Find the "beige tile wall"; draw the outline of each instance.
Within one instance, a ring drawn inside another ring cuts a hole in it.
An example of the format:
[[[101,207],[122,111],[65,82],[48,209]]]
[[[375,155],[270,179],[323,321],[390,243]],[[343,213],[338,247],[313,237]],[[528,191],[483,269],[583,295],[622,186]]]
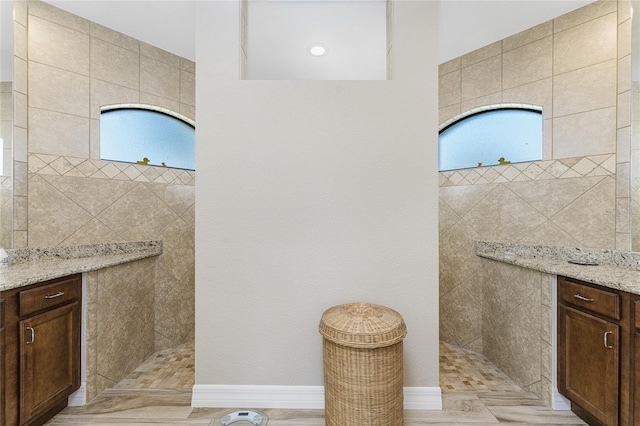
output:
[[[36,0],[18,4],[17,25],[24,26],[24,34],[17,38],[26,44],[23,54],[24,101],[20,107],[28,120],[28,137],[16,160],[20,160],[20,191],[16,191],[16,247],[35,247],[116,241],[163,239],[165,252],[159,258],[107,269],[88,275],[91,290],[88,303],[96,326],[88,332],[93,339],[87,369],[93,375],[88,383],[90,396],[119,380],[154,350],[160,350],[192,340],[194,336],[194,232],[195,172],[104,161],[99,160],[99,122],[101,106],[126,103],[150,104],[169,109],[190,118],[195,119],[195,64],[187,60]]]
[[[502,103],[522,103],[542,106],[544,123],[543,162],[440,173],[440,332],[442,340],[483,353],[522,386],[537,393],[547,401],[549,397],[548,349],[544,338],[534,338],[541,328],[536,325],[532,336],[527,320],[536,324],[550,315],[547,298],[541,298],[540,275],[525,270],[478,259],[473,252],[473,241],[480,240],[583,247],[628,249],[628,208],[629,120],[624,119],[628,113],[629,84],[626,46],[629,2],[600,1],[443,64],[440,68],[440,122],[476,107]],[[531,353],[522,353],[525,347],[535,348]]]
[[[155,275],[156,259],[150,258],[120,266],[107,268],[86,274],[86,285],[88,295],[87,316],[87,378],[86,382],[87,400],[93,399],[102,389],[114,386],[125,376],[143,362],[154,349],[154,332],[152,327],[144,326],[153,322],[154,312],[154,283],[147,277]]]
[[[0,82],[0,137],[2,141],[1,151],[2,149],[3,172],[0,178],[0,246],[7,248],[12,248],[11,230],[12,228],[12,209],[13,205],[12,190],[13,186],[12,171],[13,164],[12,157],[13,115],[13,102],[12,97],[13,83],[9,81],[7,82]]]

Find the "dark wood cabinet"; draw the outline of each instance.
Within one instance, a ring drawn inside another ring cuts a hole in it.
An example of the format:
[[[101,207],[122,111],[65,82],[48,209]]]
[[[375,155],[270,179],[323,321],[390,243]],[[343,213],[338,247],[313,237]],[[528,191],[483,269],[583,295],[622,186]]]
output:
[[[558,312],[559,329],[558,350],[560,355],[558,359],[558,388],[561,393],[593,416],[604,425],[618,425],[619,385],[619,325],[584,312],[560,305]]]
[[[558,280],[557,355],[557,377],[558,391],[571,400],[571,409],[589,424],[595,426],[634,426],[634,411],[639,404],[634,403],[633,371],[636,364],[640,366],[634,359],[634,346],[640,345],[640,338],[635,338],[632,318],[634,307],[632,303],[634,296],[629,293],[603,287],[573,279],[559,276]]]
[[[3,292],[5,321],[5,346],[2,359],[3,364],[2,373],[6,380],[0,381],[4,394],[2,426],[41,425],[66,406],[68,396],[80,387],[81,304],[81,275],[74,275],[19,289]]]
[[[21,370],[20,395],[20,424],[27,424],[33,419],[44,413],[64,399],[79,387],[80,373],[79,350],[79,305],[77,301],[58,308],[49,310],[20,322],[20,339]]]
[[[0,425],[4,425],[5,414],[4,413],[5,400],[4,395],[4,385],[5,381],[4,372],[5,368],[4,367],[5,342],[4,319],[4,299],[0,298]]]
[[[631,426],[640,425],[640,402],[636,402],[640,387],[640,374],[635,374],[635,366],[640,367],[640,312],[636,305],[640,308],[640,297],[630,293],[559,276],[558,281],[558,356],[557,372],[558,391],[571,400],[571,409],[591,426]]]

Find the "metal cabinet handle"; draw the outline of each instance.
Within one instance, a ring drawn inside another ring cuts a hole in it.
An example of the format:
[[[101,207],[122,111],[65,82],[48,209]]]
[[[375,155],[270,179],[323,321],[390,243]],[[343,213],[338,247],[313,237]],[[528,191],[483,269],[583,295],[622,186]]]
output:
[[[593,302],[594,300],[595,299],[588,298],[583,296],[579,294],[575,294],[574,297],[575,298],[579,300],[580,300],[588,302]]]
[[[27,341],[26,343],[27,345],[32,344],[34,343],[35,337],[35,332],[33,328],[31,327],[26,327],[26,330],[30,331],[31,335],[30,341]]]
[[[604,333],[604,347],[608,349],[612,349],[613,347],[613,345],[609,345],[608,342],[608,335],[610,335],[614,333],[610,331],[608,331]]]
[[[55,294],[49,295],[45,295],[44,299],[53,299],[64,295],[65,293],[61,291]]]

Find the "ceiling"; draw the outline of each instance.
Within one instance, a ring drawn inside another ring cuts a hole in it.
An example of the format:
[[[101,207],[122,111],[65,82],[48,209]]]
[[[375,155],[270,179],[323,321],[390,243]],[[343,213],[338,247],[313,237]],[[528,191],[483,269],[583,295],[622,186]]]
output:
[[[439,38],[439,64],[568,12],[587,4],[595,0],[441,0]],[[195,60],[196,45],[195,38],[195,22],[198,2],[208,0],[44,0],[48,3],[188,59]],[[275,35],[282,26],[272,24],[272,34]],[[5,6],[0,10],[3,22],[7,15]],[[7,43],[7,37],[3,32],[2,40],[3,44]],[[8,26],[0,23],[0,29],[6,30]],[[0,0],[3,5],[9,0]],[[302,2],[308,0],[296,0]]]

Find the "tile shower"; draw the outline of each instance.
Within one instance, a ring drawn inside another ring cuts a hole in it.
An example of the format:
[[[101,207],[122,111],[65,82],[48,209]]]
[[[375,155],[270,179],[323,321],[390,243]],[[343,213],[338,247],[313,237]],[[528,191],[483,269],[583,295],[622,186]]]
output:
[[[130,103],[156,105],[195,119],[195,63],[39,1],[17,0],[15,4],[15,155],[14,229],[15,247],[41,247],[115,241],[163,240],[164,254],[157,258],[87,274],[88,312],[97,328],[87,330],[88,400],[106,387],[113,386],[153,352],[193,341],[194,319],[194,228],[195,172],[104,161],[99,160],[99,117],[101,105]],[[143,333],[139,336],[116,332],[134,325]]]
[[[543,106],[544,123],[543,161],[440,173],[440,334],[442,340],[483,354],[525,389],[536,393],[548,404],[551,373],[551,304],[549,276],[476,257],[472,248],[475,240],[627,250],[629,242],[629,193],[630,3],[626,1],[606,1],[602,0],[440,65],[440,122],[477,106],[508,103],[523,103]]]

